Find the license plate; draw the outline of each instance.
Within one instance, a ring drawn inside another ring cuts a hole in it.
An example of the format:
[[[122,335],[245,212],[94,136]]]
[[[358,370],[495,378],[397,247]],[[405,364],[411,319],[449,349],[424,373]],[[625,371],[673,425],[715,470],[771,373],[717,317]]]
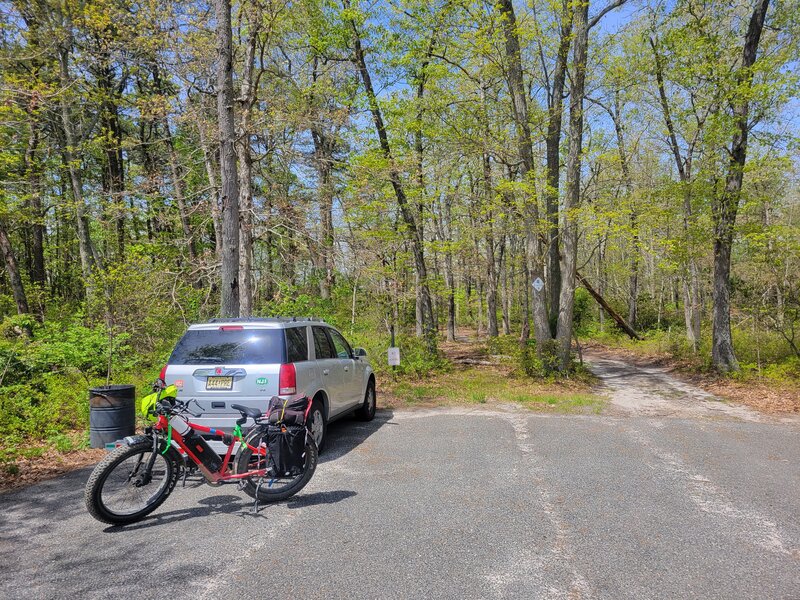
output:
[[[232,390],[233,380],[233,376],[208,376],[206,383],[206,390]]]

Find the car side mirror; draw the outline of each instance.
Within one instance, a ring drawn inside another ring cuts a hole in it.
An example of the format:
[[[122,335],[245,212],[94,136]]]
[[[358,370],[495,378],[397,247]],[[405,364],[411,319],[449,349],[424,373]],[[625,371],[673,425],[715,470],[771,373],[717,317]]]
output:
[[[363,348],[357,348],[353,350],[353,354],[354,358],[359,358],[366,357],[367,353],[365,349]]]

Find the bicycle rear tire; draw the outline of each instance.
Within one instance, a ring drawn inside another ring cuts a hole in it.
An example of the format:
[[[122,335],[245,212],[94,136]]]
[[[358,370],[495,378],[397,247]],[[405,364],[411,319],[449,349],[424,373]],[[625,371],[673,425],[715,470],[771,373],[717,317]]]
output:
[[[306,486],[315,472],[318,460],[318,451],[312,436],[308,435],[306,440],[305,451],[305,460],[303,470],[299,475],[292,477],[275,477],[268,475],[261,478],[257,477],[250,477],[242,480],[242,490],[254,499],[258,494],[258,501],[268,503],[281,501],[292,497]],[[235,459],[236,473],[240,474],[252,470],[262,468],[268,464],[268,460],[265,456],[260,459],[263,464],[259,464],[259,457],[253,453],[247,445],[241,445]],[[262,442],[266,443],[267,427],[256,427],[245,438],[246,443],[254,447],[259,447]]]

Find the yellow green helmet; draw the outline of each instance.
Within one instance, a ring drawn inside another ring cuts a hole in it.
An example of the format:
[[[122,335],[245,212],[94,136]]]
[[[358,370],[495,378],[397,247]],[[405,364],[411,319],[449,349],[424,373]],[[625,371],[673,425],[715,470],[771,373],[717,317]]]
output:
[[[177,398],[178,388],[172,384],[160,392],[155,392],[142,398],[140,402],[140,411],[145,418],[151,421],[157,421],[157,416],[155,410],[157,401],[166,398]]]

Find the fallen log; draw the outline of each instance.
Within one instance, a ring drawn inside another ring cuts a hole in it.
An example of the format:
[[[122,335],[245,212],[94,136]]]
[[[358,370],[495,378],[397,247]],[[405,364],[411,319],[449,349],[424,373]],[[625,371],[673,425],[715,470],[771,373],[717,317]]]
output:
[[[633,339],[639,340],[643,339],[625,320],[622,316],[617,313],[608,303],[589,283],[579,272],[576,272],[576,277],[581,284],[598,303],[615,321],[623,331]]]

